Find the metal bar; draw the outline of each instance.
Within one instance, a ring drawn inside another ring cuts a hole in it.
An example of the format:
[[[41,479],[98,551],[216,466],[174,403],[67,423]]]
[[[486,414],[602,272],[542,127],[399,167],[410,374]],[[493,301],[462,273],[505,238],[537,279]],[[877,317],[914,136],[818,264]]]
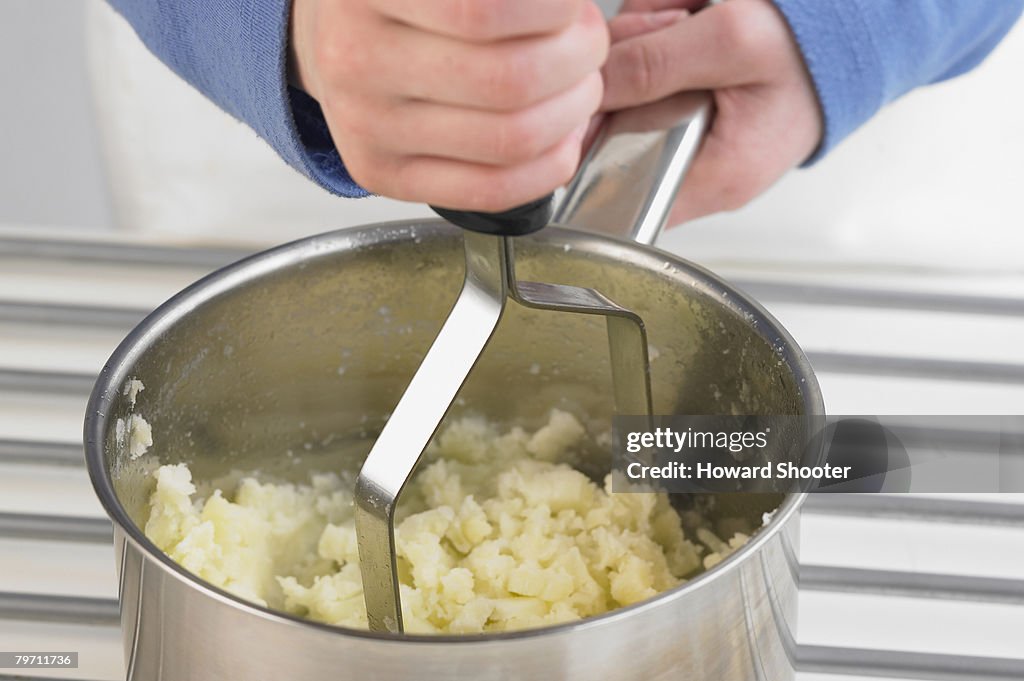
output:
[[[8,369],[0,369],[0,391],[41,393],[79,396],[87,395],[91,392],[96,379],[96,374]]]
[[[993,316],[1024,316],[1024,299],[966,295],[830,286],[738,279],[730,279],[734,284],[760,300],[766,301],[815,305],[845,306],[939,312]]]
[[[111,544],[113,535],[112,524],[107,518],[9,513],[0,513],[0,537],[26,539]]]
[[[70,305],[30,302],[20,302],[0,300],[0,322],[48,325],[112,328],[128,330],[132,328],[148,314],[149,310],[138,308],[123,308],[103,306]]]
[[[80,443],[64,443],[60,442],[0,439],[0,464],[18,464],[68,466],[84,466],[84,453]]]
[[[203,246],[199,247],[163,246],[106,241],[37,239],[27,238],[0,238],[0,257],[16,257],[36,259],[95,262],[117,264],[135,264],[212,269],[218,268],[252,254],[255,250],[236,248]]]
[[[47,622],[54,622],[103,626],[117,626],[120,619],[118,602],[116,598],[92,598],[75,596],[26,593],[0,592],[0,618]]]
[[[998,447],[1000,442],[1024,442],[1024,432],[1018,429],[950,428],[924,426],[908,423],[893,422],[883,417],[883,425],[899,438],[903,445],[917,448],[922,447],[941,446],[965,453],[976,452],[992,453],[994,446]],[[1010,417],[1002,420],[1007,424],[1016,425],[1021,417]]]
[[[906,495],[858,494],[819,494],[810,494],[804,507],[806,512],[828,515],[855,516],[869,518],[903,519],[970,524],[1024,526],[1024,504],[923,497]]]
[[[30,676],[18,675],[0,674],[0,681],[84,681],[78,677],[43,677],[34,675]]]
[[[470,372],[487,346],[504,312],[512,275],[511,259],[506,247],[511,237],[497,237],[466,231],[464,237],[466,270],[462,289],[444,323],[361,467],[355,482],[355,523],[365,602],[371,631],[403,632],[403,625],[395,546],[394,510],[400,493]]]
[[[1024,364],[996,363],[931,359],[912,357],[900,357],[812,351],[807,353],[815,371],[878,376],[884,376],[992,383],[1024,384]]]
[[[800,645],[797,650],[799,672],[880,677],[892,677],[904,679],[922,679],[930,681],[1020,681],[1024,676],[1024,659],[998,658],[913,652]]]
[[[1024,580],[970,576],[854,568],[818,565],[805,565],[801,567],[799,585],[801,589],[820,591],[928,598],[1007,604],[1024,604]]]
[[[782,302],[961,313],[979,315],[1024,316],[1024,299],[1012,298],[817,285],[740,278],[731,280],[734,284],[762,300]],[[136,264],[217,268],[252,254],[254,250],[242,248],[202,246],[168,246],[104,241],[40,239],[5,237],[0,239],[0,256]]]

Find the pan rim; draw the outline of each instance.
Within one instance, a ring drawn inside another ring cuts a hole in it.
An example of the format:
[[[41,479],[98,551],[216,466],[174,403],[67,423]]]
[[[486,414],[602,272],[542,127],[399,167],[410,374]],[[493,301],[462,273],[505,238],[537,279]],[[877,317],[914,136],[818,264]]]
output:
[[[313,621],[252,603],[208,583],[178,564],[152,543],[130,517],[114,491],[112,478],[104,464],[103,442],[111,406],[135,362],[165,330],[184,318],[192,309],[240,285],[312,257],[328,257],[347,248],[368,248],[442,232],[457,234],[458,230],[439,218],[385,222],[327,232],[303,238],[256,253],[211,272],[174,295],[146,316],[120,343],[105,364],[89,397],[84,425],[86,467],[96,496],[123,538],[172,577],[195,588],[208,597],[283,625],[306,627],[332,634],[389,643],[478,644],[530,639],[607,626],[637,613],[665,607],[745,564],[797,514],[807,493],[788,493],[770,521],[748,543],[714,567],[676,587],[639,602],[577,621],[516,631],[469,634],[397,634],[349,628]],[[610,236],[553,226],[527,237],[535,241],[576,248],[602,256],[620,254],[624,248],[659,271],[667,263],[692,277],[691,286],[699,283],[705,293],[713,293],[720,302],[747,319],[756,334],[781,351],[779,356],[794,374],[806,416],[822,416],[825,412],[822,394],[809,360],[785,328],[756,301],[703,267],[657,248]]]

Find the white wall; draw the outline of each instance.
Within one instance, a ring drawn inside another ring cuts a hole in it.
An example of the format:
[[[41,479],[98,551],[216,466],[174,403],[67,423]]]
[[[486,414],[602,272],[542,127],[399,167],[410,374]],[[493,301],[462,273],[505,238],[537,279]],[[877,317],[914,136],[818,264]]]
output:
[[[110,50],[96,71],[101,101],[113,107],[104,127],[113,177],[104,177],[86,70],[83,19],[89,6],[97,10],[102,0],[5,0],[0,31],[0,222],[72,227],[105,227],[114,223],[108,182],[117,180],[119,195],[140,203],[134,212],[117,210],[122,227],[161,230],[152,215],[160,215],[166,234],[219,236],[254,235],[284,239],[337,226],[425,213],[421,207],[380,200],[355,202],[333,200],[298,178],[245,130],[181,83],[137,44],[127,26],[119,35],[125,51]],[[795,172],[751,206],[737,213],[712,217],[669,232],[661,245],[697,260],[765,258],[774,261],[892,261],[920,265],[1017,269],[1024,246],[1024,205],[1019,195],[1024,144],[1024,91],[1020,86],[1019,64],[1024,63],[1024,22],[977,71],[952,82],[920,90],[889,107],[814,169]],[[186,193],[174,195],[176,183],[197,183],[209,190],[213,167],[220,168],[227,217],[213,213],[204,223],[200,204]],[[151,181],[137,191],[130,186],[163,145],[189,152],[163,170],[168,181]],[[111,137],[117,137],[145,158],[122,163]],[[236,138],[245,152],[231,161],[231,150],[216,147]],[[259,182],[272,187],[260,204]],[[238,201],[230,194],[239,188],[246,190]]]
[[[0,164],[0,224],[15,224],[99,228],[111,223],[106,180],[103,176],[86,78],[82,24],[85,4],[80,0],[4,0],[0,26]]]
[[[827,158],[812,168],[794,171],[768,192],[740,211],[713,216],[669,231],[660,245],[698,261],[740,259],[805,265],[830,262],[846,266],[871,263],[916,268],[947,268],[985,272],[1024,272],[1024,169],[1024,91],[1021,70],[1024,60],[1024,20],[1019,23],[980,67],[960,78],[916,90],[886,108],[836,148]]]

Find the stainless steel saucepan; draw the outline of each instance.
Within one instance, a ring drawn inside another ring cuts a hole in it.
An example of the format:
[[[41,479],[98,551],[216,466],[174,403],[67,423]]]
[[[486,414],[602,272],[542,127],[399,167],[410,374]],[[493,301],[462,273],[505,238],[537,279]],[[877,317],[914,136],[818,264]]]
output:
[[[282,478],[306,478],[309,470],[357,469],[444,320],[463,280],[461,233],[440,220],[380,224],[319,235],[276,248],[224,268],[176,295],[133,330],[104,367],[90,401],[85,426],[86,455],[93,486],[114,522],[124,646],[130,681],[413,680],[419,681],[692,679],[789,681],[794,675],[798,518],[803,495],[740,495],[719,497],[716,513],[744,517],[757,528],[764,512],[777,509],[771,521],[743,548],[700,577],[650,600],[584,621],[515,633],[457,636],[395,635],[321,625],[252,605],[195,577],[165,556],[142,533],[153,465],[186,461],[199,481],[255,467]],[[644,318],[649,336],[655,414],[823,414],[822,400],[813,371],[792,338],[753,300],[693,263],[651,247],[709,115],[707,98],[681,96],[614,121],[585,163],[560,207],[561,224],[517,241],[517,269],[528,279],[596,288]],[[599,318],[517,308],[508,311],[490,345],[468,380],[455,407],[502,421],[538,425],[552,407],[571,409],[599,429],[609,427],[613,404],[605,325]],[[134,460],[116,423],[136,412],[152,423],[154,446],[149,455]],[[585,463],[596,474],[609,465],[607,453],[595,444]],[[126,388],[132,378],[146,384],[136,402]],[[593,231],[615,231],[632,239],[597,234]]]

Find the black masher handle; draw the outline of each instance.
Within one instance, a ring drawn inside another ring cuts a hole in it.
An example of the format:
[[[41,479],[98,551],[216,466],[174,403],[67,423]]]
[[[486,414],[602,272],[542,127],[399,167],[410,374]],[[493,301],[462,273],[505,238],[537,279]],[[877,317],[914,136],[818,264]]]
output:
[[[435,206],[430,206],[436,213],[458,227],[475,232],[498,236],[523,236],[540,230],[549,224],[553,211],[553,193],[545,197],[502,212],[494,213],[452,210]]]

